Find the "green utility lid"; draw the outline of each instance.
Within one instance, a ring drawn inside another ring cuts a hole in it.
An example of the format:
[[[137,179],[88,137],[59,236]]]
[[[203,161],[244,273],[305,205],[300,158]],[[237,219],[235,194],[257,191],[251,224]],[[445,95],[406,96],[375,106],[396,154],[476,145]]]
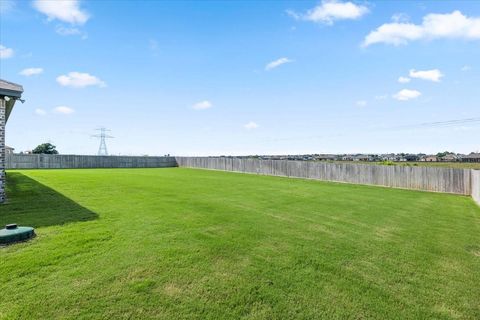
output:
[[[30,227],[18,227],[17,224],[9,224],[5,226],[5,228],[0,230],[0,245],[4,245],[26,240],[31,238],[35,235],[34,228]]]

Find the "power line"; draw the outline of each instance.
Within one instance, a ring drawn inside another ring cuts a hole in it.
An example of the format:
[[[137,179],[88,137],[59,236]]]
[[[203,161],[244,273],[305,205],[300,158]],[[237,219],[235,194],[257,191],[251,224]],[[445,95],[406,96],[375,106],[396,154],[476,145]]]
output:
[[[443,121],[429,122],[389,127],[372,128],[372,130],[368,130],[362,129],[364,131],[375,132],[394,131],[408,129],[438,128],[439,127],[453,127],[461,125],[470,124],[476,124],[480,123],[480,117],[473,117],[475,118],[456,119]],[[279,138],[274,138],[266,139],[262,142],[273,142],[303,140],[323,139],[347,136],[347,134],[343,133],[339,133],[335,134],[321,135],[305,136],[301,137]]]
[[[393,129],[401,129],[406,128],[404,129],[413,128],[434,127],[448,127],[460,125],[467,124],[477,123],[480,122],[480,117],[477,117],[473,118],[459,119],[443,121],[432,122],[420,123],[421,124],[407,125],[390,128]]]
[[[102,155],[107,156],[108,154],[106,143],[106,139],[109,138],[114,138],[114,137],[107,134],[106,132],[111,130],[110,130],[103,127],[95,129],[96,131],[100,131],[100,133],[95,135],[92,135],[92,137],[100,138],[100,143],[97,155],[101,156]]]

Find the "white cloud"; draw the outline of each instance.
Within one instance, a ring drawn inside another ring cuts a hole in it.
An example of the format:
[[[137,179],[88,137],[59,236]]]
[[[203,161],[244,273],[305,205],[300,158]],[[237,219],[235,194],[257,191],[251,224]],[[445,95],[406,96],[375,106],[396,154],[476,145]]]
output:
[[[467,65],[465,65],[461,68],[462,69],[460,70],[465,72],[466,71],[470,71],[471,70],[471,66]]]
[[[206,100],[205,100],[194,104],[192,107],[194,110],[203,110],[208,109],[212,107],[213,107],[213,105],[210,101]]]
[[[0,45],[0,59],[5,59],[13,57],[14,53],[14,50],[10,48],[8,48],[2,45]]]
[[[38,108],[36,109],[35,110],[35,114],[42,116],[46,115],[47,113],[44,109]]]
[[[410,78],[401,76],[401,77],[398,78],[398,82],[401,83],[407,83],[411,81],[411,79]]]
[[[364,40],[363,45],[365,47],[375,43],[384,43],[396,45],[406,44],[410,40],[416,40],[422,38],[422,28],[413,24],[401,23],[389,23],[381,26],[374,31],[370,32]]]
[[[418,98],[421,94],[420,92],[416,90],[404,89],[393,95],[393,98],[400,101],[406,101],[412,99]]]
[[[357,102],[356,100],[356,105],[360,107],[364,107],[367,106],[367,101],[363,100],[358,100]]]
[[[42,73],[43,73],[44,70],[41,68],[27,68],[23,70],[18,74],[25,76],[30,77],[28,76],[38,75]]]
[[[409,76],[413,78],[415,78],[432,81],[437,82],[439,82],[443,75],[438,69],[427,70],[423,71],[411,69],[409,72]]]
[[[77,88],[81,88],[91,86],[106,87],[106,83],[98,78],[94,76],[87,73],[71,72],[66,75],[62,75],[56,78],[57,81],[60,85],[65,86]]]
[[[75,112],[75,110],[69,107],[65,106],[59,106],[54,109],[55,114],[56,113],[63,114],[71,114]]]
[[[292,62],[294,61],[288,58],[284,57],[282,58],[280,58],[269,63],[265,66],[265,70],[269,71],[270,70],[278,67],[283,64]]]
[[[287,11],[288,14],[296,19],[309,21],[327,24],[327,25],[331,25],[337,20],[353,20],[358,19],[369,12],[369,9],[365,6],[355,4],[351,2],[344,2],[333,0],[323,0],[321,4],[309,10],[304,14],[299,14],[293,11]]]
[[[64,36],[73,35],[79,35],[83,33],[77,28],[65,27],[61,25],[59,25],[55,28],[55,32],[59,34]]]
[[[82,25],[87,22],[90,17],[88,13],[80,8],[80,0],[64,0],[60,1],[54,0],[35,0],[33,3],[33,7],[39,11],[47,16],[49,21],[56,19],[68,23],[78,25]]]
[[[422,25],[395,21],[391,23],[387,23],[382,25],[375,30],[370,32],[365,38],[363,44],[364,47],[377,43],[384,43],[398,46],[406,44],[411,41],[423,39],[454,38],[458,38],[470,40],[480,39],[480,17],[469,17],[465,16],[459,11],[453,11],[452,13],[442,14],[429,14],[423,17]]]
[[[407,22],[411,19],[410,18],[407,14],[403,13],[397,13],[393,15],[391,19],[395,22]]]
[[[388,97],[388,95],[386,94],[382,95],[377,95],[373,98],[376,100],[386,100]]]
[[[252,121],[251,121],[244,125],[244,127],[245,129],[250,130],[256,129],[260,126],[258,124]]]
[[[82,39],[86,39],[88,38],[87,34],[78,28],[74,27],[66,27],[62,25],[57,25],[55,28],[55,32],[60,35],[65,36],[69,36],[76,35],[81,36]]]

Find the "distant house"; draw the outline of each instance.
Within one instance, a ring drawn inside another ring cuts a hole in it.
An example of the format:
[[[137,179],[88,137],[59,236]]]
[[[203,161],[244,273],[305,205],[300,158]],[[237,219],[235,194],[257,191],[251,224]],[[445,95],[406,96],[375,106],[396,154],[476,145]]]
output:
[[[381,160],[384,161],[395,161],[396,159],[396,155],[392,153],[390,154],[382,154],[380,157]]]
[[[438,157],[435,155],[429,155],[425,156],[422,160],[421,158],[421,161],[430,162],[436,162],[438,161]]]
[[[480,162],[480,153],[472,153],[470,154],[465,156],[461,159],[463,163],[464,162]]]
[[[337,156],[332,154],[320,154],[322,155],[318,155],[314,158],[319,161],[332,161],[337,159]]]
[[[14,152],[14,148],[7,146],[5,146],[5,154],[13,154]]]
[[[454,154],[448,154],[440,158],[440,161],[445,162],[454,162],[458,160],[458,157]]]
[[[361,155],[357,155],[353,157],[353,161],[370,161],[370,157],[371,156],[367,155],[359,154]]]
[[[421,158],[418,155],[414,154],[408,154],[403,157],[407,160],[405,161],[417,161]]]

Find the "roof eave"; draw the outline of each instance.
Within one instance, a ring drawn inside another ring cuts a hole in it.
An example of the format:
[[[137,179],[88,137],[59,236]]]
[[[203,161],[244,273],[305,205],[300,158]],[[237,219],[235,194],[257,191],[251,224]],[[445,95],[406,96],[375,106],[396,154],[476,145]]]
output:
[[[20,100],[23,92],[23,86],[15,83],[0,79],[0,99],[5,100],[6,108],[6,118],[7,122],[15,104],[16,100]],[[10,99],[6,99],[7,96]]]
[[[21,98],[21,96],[23,92],[23,89],[22,91],[12,90],[1,88],[0,89],[0,97],[5,97],[5,96],[13,98]]]
[[[23,86],[3,79],[0,79],[0,97],[4,97],[6,96],[14,98],[21,98],[21,96],[24,90],[23,91]]]

